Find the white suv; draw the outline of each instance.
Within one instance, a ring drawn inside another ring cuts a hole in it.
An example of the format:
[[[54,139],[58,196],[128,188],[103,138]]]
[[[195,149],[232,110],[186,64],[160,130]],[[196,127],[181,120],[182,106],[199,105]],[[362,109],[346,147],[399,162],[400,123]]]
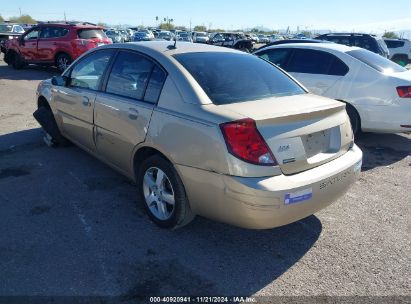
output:
[[[406,65],[411,63],[411,41],[403,39],[384,39],[386,44],[389,49],[390,53],[390,59],[395,62],[403,66],[407,66]]]

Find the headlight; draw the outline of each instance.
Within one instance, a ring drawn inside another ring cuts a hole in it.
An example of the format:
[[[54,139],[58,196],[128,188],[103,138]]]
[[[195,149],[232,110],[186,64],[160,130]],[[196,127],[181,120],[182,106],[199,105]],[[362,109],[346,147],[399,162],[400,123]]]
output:
[[[8,36],[8,39],[14,39],[16,37],[14,36]]]

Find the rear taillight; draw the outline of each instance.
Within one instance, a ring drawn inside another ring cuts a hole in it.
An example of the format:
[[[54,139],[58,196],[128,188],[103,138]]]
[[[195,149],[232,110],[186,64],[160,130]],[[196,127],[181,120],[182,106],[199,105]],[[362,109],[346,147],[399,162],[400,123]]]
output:
[[[76,39],[75,42],[78,46],[87,47],[93,45],[93,47],[96,43],[94,41],[85,39]]]
[[[257,129],[255,121],[251,119],[244,119],[236,121],[221,124],[220,127],[224,137],[229,153],[246,162],[258,165],[267,166],[272,166],[277,165],[275,158]]]
[[[396,88],[398,94],[400,98],[411,98],[411,86],[401,86]]]

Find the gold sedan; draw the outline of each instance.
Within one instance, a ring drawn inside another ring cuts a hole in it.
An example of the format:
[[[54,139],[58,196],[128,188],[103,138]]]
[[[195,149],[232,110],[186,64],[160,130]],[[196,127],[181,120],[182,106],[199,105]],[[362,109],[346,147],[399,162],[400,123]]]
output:
[[[197,215],[247,228],[262,229],[284,225],[308,216],[325,207],[343,195],[356,180],[361,169],[362,152],[354,143],[350,123],[343,103],[311,94],[288,74],[268,62],[249,54],[234,50],[207,45],[157,41],[102,46],[87,53],[73,63],[62,75],[40,83],[37,92],[38,110],[33,114],[45,130],[45,141],[50,145],[63,145],[69,140],[136,182],[140,196],[137,200],[143,203],[151,219],[161,227],[174,228],[185,225]]]

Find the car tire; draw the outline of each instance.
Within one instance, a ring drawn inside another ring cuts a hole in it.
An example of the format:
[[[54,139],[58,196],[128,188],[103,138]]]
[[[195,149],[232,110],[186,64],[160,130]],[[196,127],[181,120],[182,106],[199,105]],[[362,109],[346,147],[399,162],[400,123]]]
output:
[[[13,68],[17,69],[18,70],[23,68],[25,64],[23,59],[20,54],[14,53],[14,55],[12,57],[11,61]]]
[[[6,64],[10,66],[12,65],[12,61],[13,59],[10,53],[11,52],[6,52],[8,53],[4,53],[4,59],[3,59]]]
[[[34,118],[38,121],[41,126],[44,133],[43,141],[50,147],[63,146],[69,146],[70,142],[61,134],[59,130],[53,114],[49,106],[40,106],[33,114]]]
[[[348,104],[346,104],[346,110],[350,120],[351,125],[353,132],[355,135],[359,135],[361,132],[361,121],[359,115],[357,111],[352,105]]]
[[[56,66],[59,71],[62,72],[71,64],[72,60],[70,56],[68,54],[64,53],[60,53],[56,58]]]
[[[174,166],[167,160],[160,155],[153,155],[143,161],[138,171],[137,182],[139,189],[139,196],[151,220],[159,226],[163,228],[175,229],[183,226],[191,222],[195,217],[190,208],[189,203],[184,186]]]

